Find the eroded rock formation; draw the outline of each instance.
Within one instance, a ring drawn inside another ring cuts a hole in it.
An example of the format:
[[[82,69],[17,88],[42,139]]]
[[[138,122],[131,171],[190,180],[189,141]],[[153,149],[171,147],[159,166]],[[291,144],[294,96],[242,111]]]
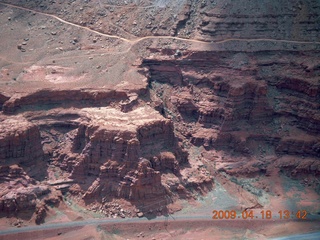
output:
[[[0,185],[1,189],[0,202],[0,216],[12,217],[29,216],[35,218],[35,222],[39,224],[43,222],[45,217],[46,211],[43,206],[49,205],[53,206],[55,204],[57,205],[62,199],[61,193],[60,193],[53,189],[51,190],[46,184],[42,184],[29,176],[27,174],[23,169],[16,164],[8,166],[0,166]]]
[[[265,57],[260,50],[251,53],[227,52],[185,52],[177,59],[171,59],[164,53],[157,59],[145,59],[140,67],[147,67],[154,99],[164,116],[174,119],[174,127],[195,146],[203,146],[207,151],[216,150],[222,150],[236,156],[240,154],[249,158],[255,158],[259,160],[251,162],[256,166],[251,171],[265,171],[266,162],[264,158],[269,155],[286,156],[284,155],[311,157],[313,161],[301,159],[298,168],[296,163],[291,165],[292,174],[301,171],[302,166],[306,167],[305,171],[318,175],[319,159],[319,102],[320,97],[319,92],[318,69],[310,70],[306,65],[306,56],[300,56],[294,52],[289,51],[281,55],[281,68],[276,57],[279,53],[271,51]],[[221,170],[236,173],[236,169],[229,171],[223,167]],[[316,53],[308,53],[310,58]]]
[[[88,119],[80,123],[79,128],[75,130],[74,139],[70,147],[71,152],[62,149],[63,158],[57,157],[57,159],[61,159],[60,166],[71,173],[71,178],[75,179],[80,183],[86,183],[88,175],[95,180],[84,194],[85,199],[97,200],[107,196],[114,196],[131,200],[140,200],[144,199],[157,198],[166,194],[165,189],[161,181],[161,172],[169,171],[177,175],[180,174],[180,165],[187,162],[187,153],[179,145],[177,140],[174,135],[172,121],[166,119],[150,107],[141,107],[127,113],[123,113],[116,109],[107,107],[108,108],[90,108],[81,110],[83,115]]]
[[[1,114],[0,119],[1,123],[0,134],[0,158],[1,166],[7,166],[13,164],[22,164],[30,169],[36,166],[39,162],[43,161],[44,157],[41,142],[39,128],[35,125],[28,121],[22,117],[7,117]]]
[[[305,181],[314,188],[320,173],[320,83],[319,2],[312,0],[298,1],[260,2],[223,0],[209,1],[183,1],[167,1],[120,1],[115,5],[100,1],[98,8],[95,1],[71,1],[64,4],[60,1],[2,1],[0,18],[5,17],[0,44],[0,183],[1,187],[0,212],[4,214],[19,214],[27,209],[32,213],[37,224],[43,223],[50,205],[58,205],[62,200],[60,191],[91,209],[114,215],[116,211],[107,208],[116,206],[121,217],[136,215],[126,209],[121,209],[114,199],[124,199],[136,208],[139,217],[148,212],[167,213],[166,206],[180,198],[193,199],[214,187],[214,176],[239,185],[235,177],[252,177],[269,176],[274,169],[284,172],[291,177]],[[250,187],[250,207],[262,207],[256,198],[262,193]],[[8,50],[14,29],[20,29],[15,32],[15,51]],[[34,13],[27,15],[20,14],[31,9]]]

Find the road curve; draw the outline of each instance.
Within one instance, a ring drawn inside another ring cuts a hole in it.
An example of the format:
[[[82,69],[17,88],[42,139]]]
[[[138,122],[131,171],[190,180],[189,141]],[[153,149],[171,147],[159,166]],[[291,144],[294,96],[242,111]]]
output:
[[[320,44],[320,42],[316,41],[312,42],[308,41],[300,41],[280,39],[259,38],[255,39],[237,38],[232,38],[216,41],[209,42],[200,40],[183,38],[179,37],[167,36],[154,36],[136,37],[136,39],[132,40],[122,37],[115,35],[106,34],[90,28],[74,23],[65,20],[53,14],[44,13],[39,11],[19,6],[12,4],[0,2],[0,4],[5,5],[5,6],[18,9],[32,12],[38,14],[53,18],[63,23],[79,28],[95,33],[99,35],[121,40],[125,42],[135,44],[141,41],[149,39],[172,39],[188,42],[207,44],[216,43],[216,44],[229,42],[232,41],[250,42],[261,41],[276,42],[289,43],[312,44]],[[133,35],[125,31],[128,34]]]

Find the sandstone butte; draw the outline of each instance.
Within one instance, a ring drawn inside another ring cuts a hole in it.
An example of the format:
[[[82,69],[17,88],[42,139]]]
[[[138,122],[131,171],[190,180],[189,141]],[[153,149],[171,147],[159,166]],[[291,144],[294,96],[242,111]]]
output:
[[[295,180],[302,182],[306,188],[319,196],[320,154],[320,15],[320,1],[265,1],[253,3],[249,1],[177,1],[165,7],[161,1],[128,1],[127,5],[112,6],[112,1],[98,4],[93,1],[72,1],[68,4],[60,1],[13,1],[0,1],[0,17],[2,24],[0,37],[0,217],[28,218],[38,224],[43,223],[54,207],[59,208],[69,199],[79,206],[109,217],[136,217],[145,214],[164,215],[181,209],[175,206],[183,200],[192,201],[213,191],[219,183],[232,182],[230,193],[238,197],[238,209],[260,208],[268,205],[260,199],[262,193],[281,200],[285,191],[281,186],[273,187],[272,182],[284,175],[288,181]],[[319,204],[314,204],[307,209],[311,212],[319,212]],[[245,184],[242,179],[260,179],[254,184]],[[242,189],[244,195],[238,196],[235,189]]]

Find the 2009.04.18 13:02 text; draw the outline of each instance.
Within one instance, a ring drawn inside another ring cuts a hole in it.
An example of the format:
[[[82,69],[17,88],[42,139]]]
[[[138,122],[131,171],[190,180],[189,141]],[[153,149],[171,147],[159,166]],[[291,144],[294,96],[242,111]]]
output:
[[[258,212],[254,212],[253,210],[245,210],[241,212],[236,213],[238,212],[235,210],[213,210],[212,212],[213,214],[212,219],[217,220],[230,220],[237,219],[242,220],[261,219],[265,220],[278,219],[283,220],[281,219],[288,220],[292,219],[301,220],[307,220],[307,216],[308,214],[306,210],[291,211],[287,210],[281,210],[277,212],[274,212],[270,210],[262,210]]]

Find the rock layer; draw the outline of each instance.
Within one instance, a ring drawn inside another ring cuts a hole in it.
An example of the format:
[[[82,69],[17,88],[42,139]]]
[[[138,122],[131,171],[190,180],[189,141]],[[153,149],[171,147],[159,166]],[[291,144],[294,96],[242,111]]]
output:
[[[3,103],[3,113],[13,113],[19,109],[23,109],[29,106],[29,108],[35,105],[40,106],[46,107],[50,106],[54,107],[61,106],[68,106],[68,107],[81,105],[84,106],[94,104],[103,106],[108,105],[113,101],[119,101],[128,99],[128,94],[122,91],[109,90],[103,91],[79,89],[80,90],[57,90],[45,89],[33,93],[29,93],[25,95],[18,94],[14,95],[9,99]]]
[[[86,198],[96,199],[110,195],[133,200],[163,196],[164,192],[164,188],[161,183],[160,173],[159,170],[171,170],[177,174],[179,171],[179,163],[186,162],[186,158],[181,158],[181,152],[176,145],[176,139],[174,138],[172,122],[162,117],[150,107],[142,107],[125,114],[113,108],[87,109],[83,109],[84,112],[91,121],[80,125],[75,135],[75,139],[72,149],[75,152],[68,155],[62,160],[63,164],[67,166],[71,173],[72,178],[85,180],[86,176],[94,176],[96,179],[92,184],[85,194]],[[168,151],[172,151],[169,153],[164,153]]]
[[[163,52],[159,54],[157,59],[145,59],[141,66],[149,68],[151,91],[157,102],[157,106],[161,106],[160,111],[167,117],[174,119],[174,127],[189,141],[196,146],[202,146],[207,150],[222,150],[229,153],[249,157],[258,157],[263,165],[263,158],[271,154],[280,156],[284,155],[305,156],[319,158],[319,111],[320,87],[318,78],[319,70],[312,67],[319,63],[310,64],[306,59],[319,55],[318,51],[306,53],[308,57],[299,55],[295,52],[287,51],[281,53],[281,61],[277,59],[278,53],[270,51],[266,56],[263,51],[257,51],[250,53],[205,51],[196,53],[186,51],[177,59],[173,59]],[[316,160],[314,164],[319,165],[320,161]]]
[[[35,125],[28,121],[22,117],[10,117],[8,118],[2,115],[1,117],[0,140],[0,161],[2,166],[14,164],[21,164],[28,167],[35,166],[39,162],[43,161],[43,156],[44,158],[41,142],[39,128]]]
[[[54,191],[52,193],[47,185],[41,184],[35,180],[29,177],[23,169],[17,165],[13,165],[9,166],[0,166],[0,186],[2,190],[0,197],[0,215],[3,216],[4,215],[8,217],[17,216],[34,216],[37,224],[40,224],[39,218],[43,220],[43,216],[45,213],[45,211],[39,212],[38,210],[45,202],[48,203],[53,201],[59,203],[61,200],[61,196]]]
[[[121,199],[135,208],[137,216],[141,217],[149,211],[165,214],[169,204],[180,198],[195,199],[213,187],[213,176],[225,182],[231,181],[240,188],[247,186],[234,194],[250,193],[249,207],[261,207],[257,200],[264,191],[242,183],[236,176],[267,178],[278,170],[298,179],[305,178],[316,186],[319,175],[320,91],[319,83],[320,69],[319,2],[314,0],[252,1],[217,0],[213,1],[97,1],[54,1],[24,1],[12,0],[0,5],[2,25],[0,46],[0,183],[1,187],[0,210],[8,215],[31,209],[37,224],[42,223],[46,215],[46,205],[58,205],[61,199],[53,194],[61,190],[78,203],[85,205],[89,209],[123,217],[133,216],[128,209],[121,209],[114,199]]]

